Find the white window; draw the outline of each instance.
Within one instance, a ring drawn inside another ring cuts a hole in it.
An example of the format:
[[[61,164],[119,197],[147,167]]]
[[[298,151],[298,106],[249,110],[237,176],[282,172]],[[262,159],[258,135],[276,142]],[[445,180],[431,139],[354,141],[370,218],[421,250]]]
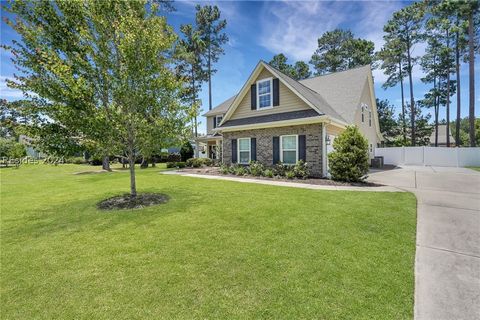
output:
[[[223,117],[224,116],[220,115],[215,117],[215,122],[217,128],[220,124],[223,118]]]
[[[249,163],[251,159],[251,153],[250,138],[241,138],[239,139],[238,140],[238,159],[240,164],[249,164]]]
[[[285,164],[296,164],[296,163],[298,159],[298,136],[296,135],[290,135],[286,136],[281,136],[280,139],[280,161]]]
[[[273,97],[272,82],[272,78],[268,78],[270,79],[266,79],[257,81],[257,109],[268,108],[273,106]]]

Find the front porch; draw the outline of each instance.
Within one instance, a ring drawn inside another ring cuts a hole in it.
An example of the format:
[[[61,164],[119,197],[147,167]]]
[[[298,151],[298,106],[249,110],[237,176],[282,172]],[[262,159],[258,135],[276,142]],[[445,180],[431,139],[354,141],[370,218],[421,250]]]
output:
[[[207,135],[205,136],[197,137],[195,140],[197,145],[195,157],[200,158],[209,158],[213,160],[222,160],[222,144],[223,138],[219,135]]]

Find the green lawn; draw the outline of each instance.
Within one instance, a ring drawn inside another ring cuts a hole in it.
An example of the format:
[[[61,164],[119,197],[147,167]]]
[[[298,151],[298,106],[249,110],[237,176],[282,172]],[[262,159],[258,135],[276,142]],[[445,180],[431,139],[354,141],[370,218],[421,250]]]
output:
[[[480,167],[468,167],[468,168],[478,171],[480,171]]]
[[[128,191],[128,172],[119,172],[106,174],[72,175],[77,171],[92,170],[92,167],[75,165],[32,165],[14,169],[1,169],[1,317],[7,319],[235,319],[412,319],[413,310],[416,203],[414,196],[408,193],[386,193],[321,191],[162,175],[158,174],[159,168],[138,170],[138,191],[161,192],[171,195],[170,203],[136,211],[104,212],[96,210],[96,203],[105,198]]]

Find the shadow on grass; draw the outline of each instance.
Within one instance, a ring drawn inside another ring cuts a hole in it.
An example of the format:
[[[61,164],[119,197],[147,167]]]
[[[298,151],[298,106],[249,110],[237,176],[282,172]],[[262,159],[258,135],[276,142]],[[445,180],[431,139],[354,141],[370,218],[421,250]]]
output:
[[[34,215],[23,216],[23,223],[16,223],[17,227],[3,229],[3,238],[17,241],[21,239],[27,240],[33,238],[38,238],[47,236],[51,236],[56,233],[71,232],[71,233],[80,232],[84,229],[94,230],[100,232],[113,229],[122,224],[133,224],[137,227],[145,227],[149,225],[153,222],[173,214],[184,214],[190,211],[191,206],[198,205],[199,196],[185,190],[170,188],[148,188],[139,190],[142,193],[162,193],[169,196],[170,200],[166,203],[140,209],[134,209],[112,210],[106,211],[97,209],[97,203],[112,196],[124,194],[120,189],[118,192],[110,192],[80,200],[71,201],[46,207]]]

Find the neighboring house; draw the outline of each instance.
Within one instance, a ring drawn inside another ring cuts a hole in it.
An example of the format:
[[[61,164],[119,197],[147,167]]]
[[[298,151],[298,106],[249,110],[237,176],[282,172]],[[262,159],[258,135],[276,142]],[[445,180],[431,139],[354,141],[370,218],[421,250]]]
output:
[[[445,147],[447,146],[447,142],[446,133],[447,125],[445,124],[439,124],[438,127],[438,147]],[[430,146],[435,146],[435,126],[429,139],[430,143]],[[456,145],[455,139],[453,137],[450,129],[450,146],[453,147]]]
[[[221,159],[226,164],[238,163],[247,165],[252,159],[267,165],[272,165],[277,163],[294,164],[301,159],[308,162],[313,176],[327,176],[327,153],[332,150],[331,144],[337,135],[349,125],[357,125],[368,140],[370,157],[373,158],[375,149],[382,139],[379,129],[372,76],[370,65],[349,70],[297,81],[264,62],[260,61],[239,93],[205,114],[207,118],[207,135],[201,138],[201,142],[206,143],[209,153],[209,157]]]

